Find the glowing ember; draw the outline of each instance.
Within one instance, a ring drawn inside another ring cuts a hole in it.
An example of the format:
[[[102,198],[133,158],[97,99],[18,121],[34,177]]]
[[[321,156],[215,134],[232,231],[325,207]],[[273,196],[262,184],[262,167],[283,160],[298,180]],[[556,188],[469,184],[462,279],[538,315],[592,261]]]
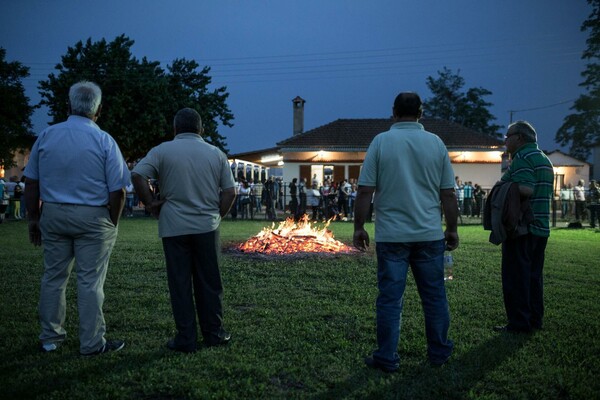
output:
[[[302,252],[317,253],[322,252],[351,253],[356,251],[356,250],[333,238],[332,232],[326,228],[329,226],[330,221],[327,222],[322,229],[312,227],[307,215],[304,215],[302,219],[297,223],[291,218],[286,219],[275,229],[273,224],[271,228],[265,228],[255,236],[238,246],[238,250],[248,253],[279,254],[290,254],[298,252]]]

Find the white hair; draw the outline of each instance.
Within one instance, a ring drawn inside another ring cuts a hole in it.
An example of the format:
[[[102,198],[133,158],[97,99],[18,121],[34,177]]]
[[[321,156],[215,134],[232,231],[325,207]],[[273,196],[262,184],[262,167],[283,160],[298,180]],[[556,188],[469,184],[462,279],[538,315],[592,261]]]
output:
[[[69,98],[71,109],[71,113],[77,115],[86,116],[92,119],[96,114],[102,101],[102,93],[100,87],[95,83],[88,81],[81,81],[71,86],[69,93]]]

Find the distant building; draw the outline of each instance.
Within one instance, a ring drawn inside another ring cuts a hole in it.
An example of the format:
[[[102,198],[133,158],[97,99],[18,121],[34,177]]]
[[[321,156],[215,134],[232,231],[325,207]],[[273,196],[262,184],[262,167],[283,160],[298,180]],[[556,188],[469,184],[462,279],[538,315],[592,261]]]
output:
[[[358,178],[367,148],[376,135],[389,129],[394,122],[391,118],[368,119],[338,119],[332,122],[305,132],[303,131],[304,99],[296,97],[293,101],[293,119],[294,125],[291,137],[280,142],[276,143],[276,147],[231,155],[230,160],[239,176],[246,176],[243,171],[262,171],[263,174],[281,176],[287,183],[295,177],[306,178],[309,183],[314,175],[320,183],[326,176],[336,181],[344,179]],[[479,184],[483,189],[489,189],[501,178],[502,172],[507,164],[504,141],[453,122],[423,117],[419,122],[429,131],[439,136],[448,150],[454,172],[463,182],[468,181]],[[576,184],[579,178],[589,182],[590,165],[584,161],[578,160],[557,150],[547,154],[555,167],[556,182],[554,188],[558,191],[563,183]]]
[[[15,166],[5,170],[4,166],[0,165],[0,177],[7,181],[10,177],[16,176],[20,179],[23,175],[23,171],[29,160],[30,151],[27,149],[23,150],[20,150],[15,153],[14,161],[16,165]]]
[[[556,194],[563,185],[572,184],[570,185],[575,186],[581,178],[587,184],[591,178],[590,175],[590,164],[575,158],[558,150],[555,150],[546,154],[554,166],[555,180],[555,184],[554,189]]]

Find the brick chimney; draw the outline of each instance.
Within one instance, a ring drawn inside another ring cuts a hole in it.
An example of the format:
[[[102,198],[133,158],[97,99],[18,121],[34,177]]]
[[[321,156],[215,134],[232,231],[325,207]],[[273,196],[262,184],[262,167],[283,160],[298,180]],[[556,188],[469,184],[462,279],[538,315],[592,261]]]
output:
[[[293,104],[293,136],[303,133],[304,127],[304,106],[305,100],[298,96],[292,100]]]

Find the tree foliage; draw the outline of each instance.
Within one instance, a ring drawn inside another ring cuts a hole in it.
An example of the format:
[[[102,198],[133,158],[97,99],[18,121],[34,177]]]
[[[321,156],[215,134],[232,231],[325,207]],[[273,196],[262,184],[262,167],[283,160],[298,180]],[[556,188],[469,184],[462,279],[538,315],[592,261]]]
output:
[[[177,59],[164,70],[157,61],[149,61],[145,56],[140,60],[132,56],[131,48],[135,42],[122,34],[109,43],[104,39],[93,43],[91,39],[68,48],[60,63],[55,68],[59,73],[49,75],[48,80],[40,82],[41,103],[49,106],[49,114],[55,123],[65,120],[68,115],[68,91],[71,85],[82,80],[95,81],[103,91],[103,105],[101,117],[98,122],[102,129],[110,133],[119,144],[126,159],[133,160],[144,156],[150,148],[173,137],[172,120],[179,108],[188,107],[198,110],[203,120],[206,141],[227,152],[225,138],[218,133],[219,122],[225,126],[232,126],[233,115],[226,104],[228,94],[224,86],[209,92],[208,86],[211,82],[208,66],[199,70],[199,64],[193,60]]]
[[[587,42],[587,49],[582,53],[582,58],[589,61],[581,75],[585,80],[579,85],[587,89],[587,93],[579,97],[571,108],[574,112],[565,118],[555,137],[556,142],[564,146],[570,144],[570,155],[584,160],[590,155],[591,147],[600,143],[600,0],[587,0],[592,7],[592,11],[588,19],[583,22],[581,30],[590,32]]]
[[[29,98],[25,96],[25,91],[21,80],[29,76],[29,68],[16,61],[10,63],[5,60],[6,54],[6,50],[0,47],[0,163],[5,169],[14,166],[14,161],[15,152],[21,149],[28,147],[33,142],[31,116],[35,108],[29,105]]]
[[[442,119],[459,123],[474,130],[494,136],[499,136],[498,131],[501,126],[491,123],[497,119],[490,113],[488,108],[494,105],[483,98],[492,94],[492,92],[481,87],[471,88],[464,92],[462,90],[465,84],[465,80],[457,73],[455,74],[445,66],[442,71],[438,71],[438,78],[436,79],[430,76],[427,79],[427,85],[434,96],[426,100],[423,105],[425,115],[432,118]]]

